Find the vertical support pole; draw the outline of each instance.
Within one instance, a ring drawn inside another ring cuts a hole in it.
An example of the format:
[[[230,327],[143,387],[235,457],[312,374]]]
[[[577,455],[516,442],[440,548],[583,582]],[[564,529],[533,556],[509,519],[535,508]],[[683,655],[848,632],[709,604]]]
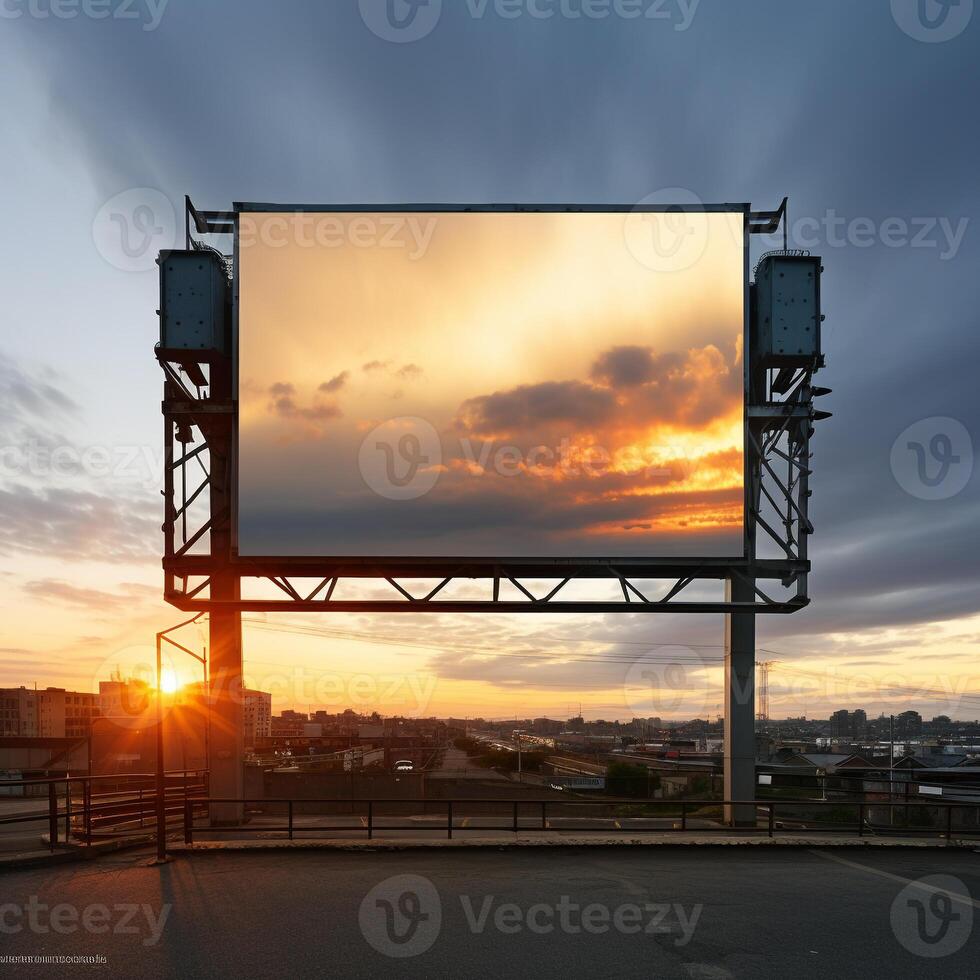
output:
[[[369,799],[368,802],[367,825],[367,835],[369,840],[373,839],[373,801]]]
[[[453,833],[453,805],[452,800],[449,800],[447,804],[447,831],[448,839],[452,839]]]
[[[732,805],[732,801],[741,802],[755,800],[755,699],[754,695],[755,643],[755,617],[753,613],[727,613],[725,633],[724,799],[728,802],[724,809],[724,820],[730,827],[754,827],[756,823],[755,807],[751,805]],[[726,585],[726,602],[751,602],[755,597],[751,580],[729,579]]]
[[[66,779],[65,788],[65,840],[66,844],[70,841],[72,828],[72,785],[70,779]]]
[[[49,833],[49,845],[52,852],[55,848],[58,840],[58,815],[57,794],[56,787],[54,782],[49,782],[48,787]]]
[[[234,474],[232,449],[234,437],[231,414],[218,414],[209,422],[206,434],[210,459],[210,511],[214,523],[210,533],[211,577],[210,595],[218,603],[209,613],[210,710],[211,728],[209,742],[210,795],[220,799],[241,801],[244,796],[244,742],[241,614],[236,608],[222,608],[221,602],[237,602],[241,596],[240,579],[231,564],[232,550],[231,519]],[[217,403],[231,405],[232,393],[231,362],[223,361],[211,365],[210,396]],[[237,824],[244,820],[244,805],[240,802],[212,804],[210,816],[212,824]]]
[[[156,861],[166,862],[166,821],[165,798],[166,779],[165,774],[162,693],[162,636],[157,633],[156,640],[156,764]]]

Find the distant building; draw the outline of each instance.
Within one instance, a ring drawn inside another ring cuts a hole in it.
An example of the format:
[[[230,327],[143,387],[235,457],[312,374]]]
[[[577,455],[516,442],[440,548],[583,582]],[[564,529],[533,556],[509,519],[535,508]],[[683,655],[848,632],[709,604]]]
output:
[[[101,717],[117,722],[133,722],[139,720],[154,708],[155,689],[144,681],[136,679],[128,680],[117,678],[112,680],[99,682],[99,704]]]
[[[830,716],[830,734],[832,739],[857,738],[862,738],[866,736],[868,729],[868,721],[866,712],[861,708],[851,712],[842,709],[835,712]]]
[[[901,713],[895,717],[895,730],[896,734],[904,737],[913,737],[921,735],[922,731],[922,718],[918,711],[910,710]]]
[[[531,730],[535,735],[544,736],[553,736],[559,734],[565,727],[563,722],[543,717],[533,719],[531,726]]]
[[[289,709],[282,711],[278,716],[272,716],[270,728],[272,736],[299,737],[303,736],[305,727],[309,720],[308,715]]]
[[[94,694],[49,687],[40,690],[23,687],[0,689],[0,735],[11,735],[44,738],[85,738],[90,735],[93,722],[100,714],[99,697]]]
[[[37,713],[37,701],[34,691],[24,687],[0,689],[0,736],[39,736]]]
[[[266,738],[271,736],[272,730],[271,693],[254,690],[245,690],[243,710],[245,746],[253,749],[257,738]]]

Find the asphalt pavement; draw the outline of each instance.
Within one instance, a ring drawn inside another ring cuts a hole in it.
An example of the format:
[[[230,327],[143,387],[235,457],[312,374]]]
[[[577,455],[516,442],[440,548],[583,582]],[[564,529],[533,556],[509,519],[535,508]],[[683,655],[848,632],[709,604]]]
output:
[[[3,957],[50,955],[104,958],[106,962],[85,965],[83,975],[123,977],[506,977],[774,977],[976,977],[980,958],[980,853],[932,848],[913,850],[843,850],[750,848],[612,849],[558,847],[546,850],[415,851],[368,853],[299,852],[219,853],[184,856],[161,868],[140,865],[146,855],[116,854],[93,863],[0,874],[0,975],[50,975],[83,968],[15,963]]]

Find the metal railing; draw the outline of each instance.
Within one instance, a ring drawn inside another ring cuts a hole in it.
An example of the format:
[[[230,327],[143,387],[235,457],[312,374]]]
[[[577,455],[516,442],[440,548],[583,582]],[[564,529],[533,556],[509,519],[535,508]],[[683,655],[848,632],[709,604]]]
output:
[[[0,781],[0,787],[24,790],[21,796],[5,794],[0,800],[0,828],[9,825],[46,822],[49,849],[53,851],[61,844],[72,842],[89,846],[95,841],[156,835],[156,774],[137,773],[94,776],[72,776]],[[208,792],[208,770],[179,770],[166,773],[165,814],[178,825],[185,810],[185,802]],[[38,799],[39,810],[6,814],[2,812],[3,800]]]
[[[742,836],[753,834],[773,838],[782,832],[800,836],[822,834],[916,836],[933,835],[947,839],[980,837],[980,804],[949,802],[830,801],[765,799],[744,801],[708,800],[649,800],[633,803],[592,800],[546,800],[456,799],[420,801],[397,799],[285,798],[244,799],[196,797],[184,801],[184,842],[192,845],[196,830],[211,835],[284,834],[287,840],[295,840],[298,833],[308,836],[353,831],[365,833],[370,841],[376,832],[437,830],[450,839],[461,830],[521,833],[563,830],[552,825],[551,820],[583,820],[575,811],[606,810],[588,819],[612,822],[612,826],[563,828],[573,833],[678,833],[691,831]],[[196,827],[195,815],[213,804],[285,808],[286,824]],[[350,807],[352,803],[364,809],[357,824],[296,825],[297,809],[318,806]],[[397,819],[399,815],[379,814],[379,808],[423,806],[427,813],[432,806],[445,810],[445,819],[431,829],[419,823],[379,825],[378,818]],[[463,811],[474,808],[498,810],[508,818],[504,825],[477,825]],[[721,810],[726,807],[752,811],[756,817],[750,826],[731,827],[721,822]],[[800,816],[799,810],[836,810],[827,822],[814,816]],[[972,811],[972,826],[954,826],[954,813],[968,814]],[[637,822],[670,818],[670,826],[640,827]],[[921,822],[907,825],[910,811],[929,816],[928,826]],[[904,826],[893,825],[894,810],[903,811]],[[876,810],[888,812],[888,821],[873,820]],[[847,820],[839,813],[848,810]],[[690,825],[695,818],[700,826]]]

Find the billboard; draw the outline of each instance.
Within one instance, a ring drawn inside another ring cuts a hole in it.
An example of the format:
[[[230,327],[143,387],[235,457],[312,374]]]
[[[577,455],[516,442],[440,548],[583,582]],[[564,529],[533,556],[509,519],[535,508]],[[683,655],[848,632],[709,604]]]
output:
[[[744,545],[744,339],[747,289],[744,214],[741,208],[659,209],[274,210],[257,205],[240,208],[236,246],[236,300],[238,404],[237,552],[242,556],[442,558],[742,557]]]

